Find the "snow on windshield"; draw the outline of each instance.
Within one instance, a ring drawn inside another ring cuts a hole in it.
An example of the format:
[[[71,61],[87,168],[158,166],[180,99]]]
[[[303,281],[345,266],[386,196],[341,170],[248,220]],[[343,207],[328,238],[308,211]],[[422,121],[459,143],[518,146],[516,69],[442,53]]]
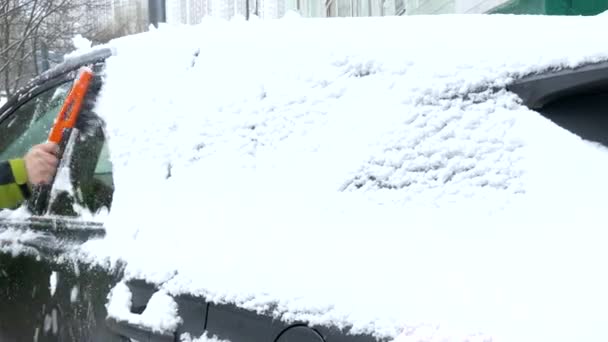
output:
[[[317,324],[333,324],[404,341],[460,341],[472,336],[500,341],[566,341],[608,338],[604,310],[608,302],[607,281],[600,271],[606,258],[602,230],[603,194],[607,192],[608,153],[557,126],[520,104],[517,97],[503,89],[514,78],[549,69],[572,67],[608,59],[607,39],[596,34],[608,30],[608,22],[598,17],[449,16],[348,19],[286,19],[274,21],[227,22],[210,19],[195,27],[167,27],[111,42],[117,54],[107,61],[106,81],[96,108],[106,120],[116,189],[105,240],[90,242],[84,247],[92,258],[126,261],[128,275],[160,284],[167,293],[191,293],[256,310],[266,310],[274,303],[274,315],[286,320],[301,319]]]

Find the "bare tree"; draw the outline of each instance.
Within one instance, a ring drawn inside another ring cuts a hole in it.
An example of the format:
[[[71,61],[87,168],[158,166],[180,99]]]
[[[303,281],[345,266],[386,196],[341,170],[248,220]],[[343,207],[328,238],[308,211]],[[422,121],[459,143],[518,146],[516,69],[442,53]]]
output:
[[[31,78],[49,67],[49,60],[56,56],[61,56],[72,49],[72,39],[77,33],[86,36],[90,36],[94,34],[98,26],[97,18],[90,13],[96,13],[98,9],[106,5],[106,0],[0,0],[0,91],[9,96],[26,83]]]

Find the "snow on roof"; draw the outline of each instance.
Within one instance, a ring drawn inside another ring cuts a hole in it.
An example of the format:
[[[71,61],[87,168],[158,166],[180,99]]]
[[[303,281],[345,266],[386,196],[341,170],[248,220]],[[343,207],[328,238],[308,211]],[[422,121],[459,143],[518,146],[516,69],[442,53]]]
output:
[[[111,42],[116,54],[107,60],[106,81],[96,109],[106,120],[116,188],[105,240],[88,243],[85,248],[92,257],[126,261],[128,275],[161,284],[168,293],[191,293],[257,310],[268,310],[275,303],[274,315],[287,320],[302,319],[318,324],[335,324],[403,341],[462,341],[466,336],[493,337],[492,341],[565,341],[606,338],[604,309],[608,301],[606,277],[600,274],[606,255],[601,233],[608,160],[607,151],[577,137],[523,106],[504,86],[522,75],[608,60],[607,39],[596,32],[607,32],[608,22],[596,17],[477,16],[442,16],[340,19],[289,19],[257,22],[207,20],[195,27],[169,27]]]

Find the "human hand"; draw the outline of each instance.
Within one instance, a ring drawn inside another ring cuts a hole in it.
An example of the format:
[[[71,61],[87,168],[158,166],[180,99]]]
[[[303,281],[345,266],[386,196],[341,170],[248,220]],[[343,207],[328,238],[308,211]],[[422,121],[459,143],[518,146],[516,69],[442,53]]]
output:
[[[54,143],[45,143],[34,146],[24,157],[25,166],[28,176],[28,180],[31,185],[50,184],[56,172],[58,165],[58,158],[59,146]]]

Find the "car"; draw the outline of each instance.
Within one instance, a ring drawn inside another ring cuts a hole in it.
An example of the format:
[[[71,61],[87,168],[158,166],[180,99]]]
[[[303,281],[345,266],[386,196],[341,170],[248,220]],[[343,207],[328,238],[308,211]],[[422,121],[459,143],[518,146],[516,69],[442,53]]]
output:
[[[303,323],[289,324],[275,320],[272,316],[255,313],[230,305],[211,304],[204,297],[184,296],[176,298],[183,323],[176,331],[158,332],[145,327],[107,317],[105,302],[110,289],[120,280],[120,271],[109,273],[101,268],[61,262],[61,255],[70,252],[70,246],[92,239],[101,238],[106,234],[100,223],[87,221],[79,216],[75,206],[81,206],[93,212],[110,207],[113,189],[112,170],[104,135],[100,125],[92,133],[80,135],[81,141],[74,150],[70,179],[81,197],[57,197],[50,206],[44,206],[38,214],[25,219],[5,217],[0,220],[0,229],[38,232],[35,237],[18,238],[20,247],[30,249],[31,253],[15,257],[9,253],[0,255],[0,267],[5,273],[0,282],[0,287],[9,290],[0,296],[4,314],[0,324],[0,334],[11,332],[4,340],[11,338],[24,339],[35,335],[35,340],[86,341],[174,341],[184,333],[200,337],[205,331],[226,340],[269,341],[375,341],[375,337],[364,335],[347,336],[339,328],[309,327]],[[0,133],[6,138],[0,147],[0,158],[7,159],[21,156],[33,145],[44,140],[79,69],[84,65],[100,71],[106,59],[112,55],[111,50],[103,49],[67,61],[46,72],[23,88],[0,109]],[[132,280],[128,284],[133,295],[131,312],[141,314],[155,290],[154,286],[143,281]],[[51,276],[56,282],[51,289],[47,285]],[[38,199],[33,197],[29,203],[36,203]],[[92,88],[94,97],[99,88]],[[33,213],[38,209],[29,204]],[[21,311],[15,311],[17,307],[25,308]]]
[[[111,209],[114,186],[111,161],[103,128],[101,124],[78,136],[80,142],[75,146],[70,170],[72,185],[76,191],[49,198],[51,190],[40,192],[29,203],[34,216],[0,215],[0,239],[3,252],[0,257],[0,341],[34,340],[39,341],[178,341],[183,335],[200,336],[207,333],[221,340],[257,342],[363,342],[382,341],[382,337],[364,333],[350,333],[348,327],[313,325],[306,322],[287,322],[276,319],[271,313],[249,310],[234,304],[218,303],[199,295],[182,295],[174,297],[181,322],[174,330],[159,331],[139,323],[108,316],[106,305],[108,295],[123,276],[120,267],[112,271],[83,261],[74,261],[68,257],[73,248],[86,241],[103,238],[105,231],[102,223],[90,220],[83,212],[98,212]],[[603,112],[608,105],[608,62],[593,62],[574,68],[555,71],[551,70],[517,79],[505,87],[518,95],[524,105],[537,111],[556,123],[584,138],[608,146],[608,120]],[[35,143],[43,141],[80,67],[89,66],[100,72],[114,52],[109,49],[97,49],[91,52],[71,58],[34,79],[0,108],[0,161],[21,156]],[[143,280],[132,279],[126,282],[132,295],[130,310],[135,315],[142,314],[158,287]],[[93,96],[100,89],[94,87]]]

